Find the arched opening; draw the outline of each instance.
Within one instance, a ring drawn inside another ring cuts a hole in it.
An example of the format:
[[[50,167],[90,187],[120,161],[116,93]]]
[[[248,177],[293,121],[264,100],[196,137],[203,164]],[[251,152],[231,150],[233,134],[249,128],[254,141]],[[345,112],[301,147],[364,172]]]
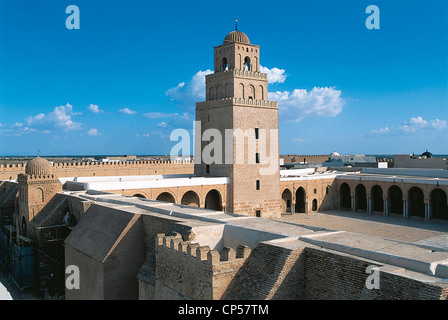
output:
[[[162,192],[156,199],[157,201],[161,201],[166,202],[175,203],[175,200],[173,195],[167,192]]]
[[[305,189],[303,187],[299,187],[296,191],[296,200],[295,211],[299,213],[305,213],[306,195]]]
[[[344,183],[341,184],[340,189],[340,199],[341,203],[340,204],[340,208],[343,210],[351,210],[351,201],[350,188],[348,184],[344,182]]]
[[[225,86],[225,97],[230,97],[230,85],[227,83]]]
[[[38,196],[38,200],[39,198],[41,202],[44,202],[44,193],[43,189],[39,188],[37,190]]]
[[[365,211],[367,210],[367,206],[366,189],[363,184],[358,184],[355,189],[355,210]]]
[[[228,65],[227,58],[225,57],[223,57],[221,67],[221,71],[224,71],[228,70]]]
[[[264,88],[261,84],[260,87],[260,100],[264,100]]]
[[[144,195],[140,194],[134,194],[133,197],[141,198],[145,198],[146,200],[146,197]]]
[[[209,97],[208,97],[211,101],[213,98],[213,87],[210,87],[209,90]]]
[[[312,211],[317,211],[317,199],[313,199],[312,204]]]
[[[291,209],[292,195],[291,191],[289,189],[285,189],[282,194],[282,212],[285,213],[291,213]]]
[[[218,191],[214,189],[208,192],[205,198],[205,208],[207,209],[220,211],[222,210],[222,206],[221,197]]]
[[[249,92],[248,99],[256,99],[255,94],[255,89],[253,85],[250,85],[249,88]]]
[[[399,187],[394,185],[389,188],[388,192],[388,196],[390,204],[390,213],[394,213],[401,214],[403,213],[403,207],[402,192],[400,188]]]
[[[409,214],[410,216],[425,217],[425,213],[424,196],[423,192],[420,188],[416,187],[412,187],[409,191],[408,194]]]
[[[248,71],[252,71],[250,58],[247,55],[244,60],[244,70]]]
[[[438,188],[436,188],[431,192],[430,197],[431,217],[437,219],[448,219],[448,212],[447,197],[446,193],[442,190]]]
[[[182,196],[181,203],[183,205],[194,207],[199,207],[199,197],[196,192],[192,191],[188,191]]]
[[[21,223],[21,235],[27,237],[27,223],[25,218],[23,215]]]
[[[241,96],[244,100],[245,96],[245,89],[244,84],[241,83],[240,85],[241,91],[242,96]]]
[[[375,212],[382,212],[384,211],[383,200],[383,193],[381,187],[380,187],[377,185],[376,185],[372,187],[371,191],[372,211]]]

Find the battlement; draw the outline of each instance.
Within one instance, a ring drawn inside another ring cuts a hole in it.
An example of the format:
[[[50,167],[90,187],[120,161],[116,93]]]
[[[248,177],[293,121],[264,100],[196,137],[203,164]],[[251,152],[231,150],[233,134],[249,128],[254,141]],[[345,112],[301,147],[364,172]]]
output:
[[[140,175],[163,174],[184,174],[193,172],[193,162],[189,160],[178,160],[174,161],[168,160],[128,160],[124,161],[96,162],[50,162],[53,174],[60,178],[64,177],[85,176],[93,176],[97,175],[101,176],[114,175]],[[25,173],[26,163],[12,163],[10,164],[0,164],[0,180],[16,179],[17,175]]]
[[[164,234],[158,234],[156,240],[156,248],[163,250],[168,250],[184,257],[190,258],[197,262],[211,267],[220,266],[224,266],[232,262],[244,262],[248,257],[250,255],[251,249],[244,245],[239,245],[236,250],[229,247],[224,247],[221,253],[217,250],[210,250],[210,246],[201,246],[197,243],[192,243],[189,241],[183,241],[182,236],[178,233],[167,236]]]
[[[227,106],[240,105],[253,106],[271,108],[278,108],[278,103],[275,101],[262,100],[248,99],[230,97],[214,100],[199,102],[196,104],[198,109],[203,108],[218,107]]]
[[[94,166],[101,167],[108,166],[106,167],[116,166],[120,167],[125,166],[135,166],[158,165],[172,165],[185,164],[189,164],[192,162],[189,160],[178,160],[174,161],[168,160],[134,160],[130,161],[129,160],[125,161],[121,161],[99,162],[55,162],[51,163],[52,167],[56,169],[60,167],[87,167]],[[10,163],[8,164],[0,164],[0,169],[15,169],[20,170],[25,169],[27,163]]]
[[[224,71],[206,75],[207,80],[208,79],[216,79],[228,77],[228,76],[233,77],[242,77],[256,79],[267,80],[267,73],[249,71],[245,70],[235,69],[231,69],[233,70],[228,70]]]

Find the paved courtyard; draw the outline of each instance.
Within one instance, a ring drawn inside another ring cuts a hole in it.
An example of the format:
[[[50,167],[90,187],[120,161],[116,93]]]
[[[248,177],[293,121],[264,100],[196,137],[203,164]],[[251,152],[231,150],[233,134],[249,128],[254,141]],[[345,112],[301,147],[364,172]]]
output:
[[[318,212],[310,214],[297,213],[293,215],[287,214],[282,215],[282,221],[331,229],[376,236],[386,238],[423,244],[448,249],[448,222],[428,222],[418,219],[406,219],[396,216],[385,216],[378,214],[369,214],[360,212],[342,211],[328,211],[326,212]]]

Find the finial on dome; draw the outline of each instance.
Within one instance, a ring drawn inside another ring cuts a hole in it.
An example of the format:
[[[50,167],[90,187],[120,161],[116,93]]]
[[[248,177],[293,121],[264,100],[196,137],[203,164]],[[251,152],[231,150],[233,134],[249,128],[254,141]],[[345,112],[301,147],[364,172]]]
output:
[[[237,31],[237,27],[238,19],[235,19],[235,31]]]

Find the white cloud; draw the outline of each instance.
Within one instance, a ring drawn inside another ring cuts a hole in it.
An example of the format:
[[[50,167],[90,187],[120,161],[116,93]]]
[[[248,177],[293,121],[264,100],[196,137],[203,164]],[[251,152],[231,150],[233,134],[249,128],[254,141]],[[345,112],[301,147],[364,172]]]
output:
[[[124,114],[133,115],[131,114],[135,114],[138,112],[128,109],[130,108],[122,108],[124,109],[120,109],[119,112]]]
[[[294,138],[293,137],[292,142],[299,143],[303,143],[307,141],[303,138]]]
[[[87,135],[92,136],[98,136],[99,134],[98,130],[95,128],[90,128],[92,129],[88,130]]]
[[[436,120],[432,120],[431,123],[432,128],[440,130],[447,128],[447,122],[446,120],[434,119]]]
[[[422,130],[426,127],[428,122],[425,120],[420,116],[414,118],[412,118],[407,122],[401,125],[399,128],[402,132],[407,133],[414,133],[418,132]]]
[[[386,126],[386,127],[375,130],[371,130],[370,133],[373,134],[385,134],[390,132],[391,131],[389,127]]]
[[[177,113],[170,114],[170,113],[152,112],[151,113],[147,113],[143,114],[143,118],[144,117],[151,119],[172,118],[173,117],[179,116],[179,114]]]
[[[46,127],[50,126],[53,127],[60,128],[66,131],[75,130],[81,129],[82,125],[81,123],[72,121],[72,116],[77,116],[83,113],[79,113],[73,112],[73,108],[68,102],[65,106],[61,106],[57,107],[51,112],[46,115],[42,113],[40,113],[35,116],[29,117],[25,119],[29,127]]]
[[[180,102],[180,106],[189,110],[193,110],[196,102],[205,100],[205,76],[214,72],[210,70],[204,71],[199,71],[191,78],[189,82],[180,82],[177,86],[167,90],[165,93],[172,101]]]
[[[162,127],[163,128],[167,127],[167,123],[162,121],[163,122],[161,122],[156,126],[158,127]]]
[[[98,105],[90,104],[88,107],[88,109],[92,112],[96,114],[101,113],[105,112],[104,111],[99,109],[99,106]]]
[[[305,89],[295,89],[292,93],[285,91],[269,92],[269,99],[271,100],[278,101],[279,109],[279,117],[285,121],[292,121],[297,122],[306,117],[333,117],[342,112],[342,108],[346,102],[341,96],[341,91],[336,89],[333,87],[314,87],[310,92]]]
[[[264,67],[260,65],[260,72],[269,74],[268,75],[268,83],[284,83],[284,82],[286,79],[285,70],[283,69],[279,69],[275,67],[270,69],[266,67]]]
[[[136,134],[136,138],[137,137],[149,138],[150,136],[150,134],[148,133],[144,133],[146,134],[143,134],[139,135],[141,134]]]

